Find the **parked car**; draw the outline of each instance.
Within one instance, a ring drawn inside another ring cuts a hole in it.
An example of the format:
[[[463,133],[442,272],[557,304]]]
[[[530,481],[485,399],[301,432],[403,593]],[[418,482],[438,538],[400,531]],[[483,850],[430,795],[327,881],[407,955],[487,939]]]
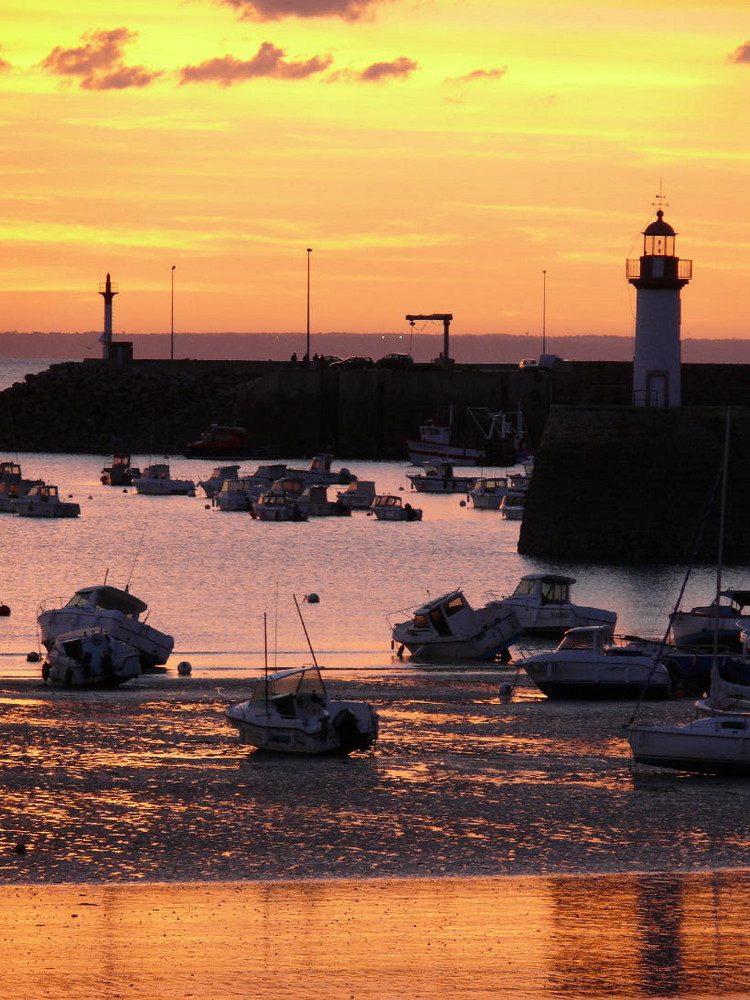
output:
[[[520,370],[533,369],[537,369],[539,366],[538,361],[533,359],[525,359],[520,361],[518,366]]]
[[[340,356],[332,355],[320,355],[317,359],[317,363],[322,367],[330,367],[336,364],[340,364],[343,360]]]
[[[414,364],[414,359],[410,354],[394,353],[390,353],[379,359],[376,363],[376,367],[383,368],[408,368]]]
[[[375,364],[372,358],[360,356],[352,356],[338,362],[333,363],[330,367],[340,370],[351,369],[365,369],[374,368]]]

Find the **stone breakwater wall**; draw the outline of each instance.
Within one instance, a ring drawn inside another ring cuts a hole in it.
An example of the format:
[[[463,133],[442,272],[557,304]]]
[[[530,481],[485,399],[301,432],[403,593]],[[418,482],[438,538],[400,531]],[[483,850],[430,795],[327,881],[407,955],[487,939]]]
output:
[[[680,408],[667,410],[596,406],[552,406],[538,452],[517,548],[524,554],[564,560],[635,564],[688,563],[695,545],[699,562],[712,564],[717,559],[720,501],[717,480],[723,457],[727,411],[725,406]],[[724,561],[729,566],[750,563],[750,518],[747,511],[750,494],[750,408],[732,407],[729,451]]]
[[[456,366],[446,371],[426,366],[408,370],[338,371],[285,363],[263,362],[138,361],[124,365],[89,361],[59,363],[0,393],[0,450],[108,454],[116,450],[152,454],[178,454],[213,423],[245,426],[258,455],[307,455],[330,449],[337,457],[406,458],[405,439],[417,436],[419,424],[454,410],[457,433],[475,437],[480,431],[467,417],[467,407],[485,407],[492,411],[518,409],[528,384],[512,366]],[[543,427],[544,394],[536,392],[529,408],[537,427]],[[495,461],[512,460],[512,455],[496,454]]]

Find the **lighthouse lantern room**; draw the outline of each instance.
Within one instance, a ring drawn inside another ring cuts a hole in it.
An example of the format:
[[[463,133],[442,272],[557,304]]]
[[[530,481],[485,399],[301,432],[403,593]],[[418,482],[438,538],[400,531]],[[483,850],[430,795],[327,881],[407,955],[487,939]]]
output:
[[[661,207],[656,214],[658,218],[643,231],[643,252],[640,258],[627,261],[627,279],[637,290],[635,341],[633,372],[633,406],[681,406],[680,341],[681,311],[680,290],[692,278],[692,260],[679,260],[675,253],[675,231],[663,218]]]

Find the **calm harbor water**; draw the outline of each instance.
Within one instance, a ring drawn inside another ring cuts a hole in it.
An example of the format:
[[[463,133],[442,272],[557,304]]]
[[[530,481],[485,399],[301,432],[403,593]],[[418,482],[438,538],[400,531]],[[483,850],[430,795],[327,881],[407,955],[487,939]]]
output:
[[[56,484],[83,507],[79,520],[38,521],[2,515],[6,557],[0,598],[13,612],[0,623],[0,936],[10,944],[0,997],[304,997],[324,992],[335,1000],[445,997],[541,1000],[569,997],[748,997],[750,972],[744,960],[750,838],[750,782],[631,772],[622,729],[633,705],[554,705],[523,681],[508,702],[498,699],[498,679],[513,677],[513,666],[434,671],[399,661],[390,649],[390,617],[459,585],[474,604],[511,591],[523,573],[552,570],[576,576],[576,600],[618,611],[618,631],[661,637],[685,572],[680,566],[644,569],[550,563],[517,554],[518,524],[470,507],[461,495],[409,498],[425,509],[423,522],[384,525],[365,515],[274,525],[213,509],[203,496],[151,498],[99,484],[99,473],[111,456],[18,454],[23,473]],[[315,592],[321,601],[301,605],[317,658],[350,696],[371,699],[381,716],[381,738],[371,755],[342,761],[275,760],[242,748],[223,720],[223,707],[264,669],[263,614],[268,616],[270,665],[309,662],[310,654],[292,599]],[[176,636],[168,671],[113,692],[47,691],[27,653],[38,648],[36,617],[41,602],[56,602],[105,577],[148,601],[152,623]],[[383,492],[408,491],[407,463],[344,463]],[[713,571],[706,566],[691,576],[684,603],[701,603],[714,594]],[[175,474],[197,480],[214,464],[169,456]],[[688,718],[690,705],[676,702],[647,708],[650,717]],[[747,585],[741,569],[729,569],[725,585]],[[194,664],[192,678],[175,677],[181,658]],[[164,456],[135,455],[141,467]]]

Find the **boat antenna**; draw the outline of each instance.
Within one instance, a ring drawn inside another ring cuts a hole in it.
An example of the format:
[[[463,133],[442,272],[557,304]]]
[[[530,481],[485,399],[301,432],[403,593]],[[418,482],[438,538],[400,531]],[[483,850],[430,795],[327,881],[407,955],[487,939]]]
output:
[[[129,587],[135,567],[140,551],[147,526],[148,525],[144,524],[141,534],[133,559],[129,575],[126,582],[125,591],[129,592]]]
[[[306,637],[315,667],[319,668],[315,654],[301,610],[296,595],[293,595],[294,602]]]
[[[109,569],[110,568],[106,568],[104,576],[103,585],[106,585],[108,577]]]

